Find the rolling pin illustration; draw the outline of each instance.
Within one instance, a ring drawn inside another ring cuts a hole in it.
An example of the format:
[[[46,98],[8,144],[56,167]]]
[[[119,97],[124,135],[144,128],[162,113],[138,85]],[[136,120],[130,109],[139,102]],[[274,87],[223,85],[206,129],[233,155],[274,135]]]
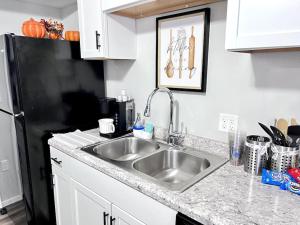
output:
[[[195,41],[194,30],[194,26],[192,26],[192,30],[191,35],[189,39],[189,53],[188,64],[188,68],[190,71],[189,75],[189,79],[193,78],[192,77],[192,74],[193,70],[195,67],[194,68],[195,52]]]
[[[169,52],[169,58],[167,66],[165,67],[165,71],[168,78],[172,78],[174,74],[174,66],[172,60],[172,29],[170,29],[170,37]]]

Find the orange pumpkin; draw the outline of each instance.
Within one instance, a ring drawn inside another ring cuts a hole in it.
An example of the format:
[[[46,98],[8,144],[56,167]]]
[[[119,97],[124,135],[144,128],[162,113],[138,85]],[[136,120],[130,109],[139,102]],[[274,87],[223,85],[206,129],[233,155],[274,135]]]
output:
[[[56,40],[61,38],[60,34],[53,32],[49,32],[48,35],[50,39]]]
[[[65,40],[72,41],[79,41],[80,39],[80,35],[79,31],[66,31],[65,34]]]
[[[22,32],[24,35],[25,36],[36,38],[43,38],[45,37],[46,31],[45,26],[41,23],[31,18],[30,20],[24,22],[22,26]]]

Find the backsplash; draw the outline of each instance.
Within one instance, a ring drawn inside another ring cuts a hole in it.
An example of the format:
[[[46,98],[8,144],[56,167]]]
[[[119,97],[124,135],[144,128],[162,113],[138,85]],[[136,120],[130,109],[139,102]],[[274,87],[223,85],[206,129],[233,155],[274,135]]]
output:
[[[188,134],[184,134],[185,136],[183,145],[189,147],[193,148],[197,150],[205,151],[213,154],[217,154],[224,157],[229,158],[228,147],[229,149],[228,144],[224,142],[197,136],[195,135]],[[168,132],[168,129],[167,129],[160,127],[155,127],[154,132],[154,137],[158,139],[166,140]]]
[[[257,122],[262,122],[270,125],[274,123],[274,118],[288,118],[295,117],[300,120],[300,106],[299,102],[300,94],[300,51],[288,52],[251,53],[232,53],[225,50],[225,39],[226,1],[205,6],[211,8],[211,16],[207,82],[207,92],[204,94],[188,92],[175,92],[175,124],[177,125],[183,122],[189,133],[194,135],[227,142],[227,133],[218,131],[219,113],[226,113],[238,115],[240,120],[240,128],[244,130],[249,134],[258,134],[265,135]],[[107,96],[117,96],[122,89],[126,89],[135,100],[137,112],[143,112],[146,104],[147,97],[155,87],[156,29],[155,16],[137,20],[137,27],[138,55],[136,61],[120,60],[106,62]],[[151,113],[154,125],[162,127],[168,127],[169,115],[169,101],[167,95],[161,93],[153,98]]]

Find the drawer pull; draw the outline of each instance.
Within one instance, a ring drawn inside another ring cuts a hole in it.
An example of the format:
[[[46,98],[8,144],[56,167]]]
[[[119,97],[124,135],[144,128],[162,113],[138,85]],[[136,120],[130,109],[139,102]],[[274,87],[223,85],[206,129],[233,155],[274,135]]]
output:
[[[114,225],[113,224],[116,219],[111,216],[110,217],[110,225]]]
[[[50,159],[56,163],[56,164],[61,165],[62,161],[61,161],[56,158],[52,158]]]
[[[99,50],[101,46],[99,43],[100,33],[99,34],[97,30],[96,32],[96,49]]]
[[[109,214],[105,212],[103,212],[103,219],[104,225],[107,225],[106,221],[107,223],[107,218]]]

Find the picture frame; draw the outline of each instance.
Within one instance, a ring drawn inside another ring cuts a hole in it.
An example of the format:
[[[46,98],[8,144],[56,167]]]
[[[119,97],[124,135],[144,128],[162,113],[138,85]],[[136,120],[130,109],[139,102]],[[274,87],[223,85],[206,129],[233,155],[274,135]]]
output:
[[[210,8],[206,8],[197,10],[160,17],[156,19],[156,87],[161,88],[165,87],[177,91],[181,91],[206,92],[208,55],[209,39]]]

